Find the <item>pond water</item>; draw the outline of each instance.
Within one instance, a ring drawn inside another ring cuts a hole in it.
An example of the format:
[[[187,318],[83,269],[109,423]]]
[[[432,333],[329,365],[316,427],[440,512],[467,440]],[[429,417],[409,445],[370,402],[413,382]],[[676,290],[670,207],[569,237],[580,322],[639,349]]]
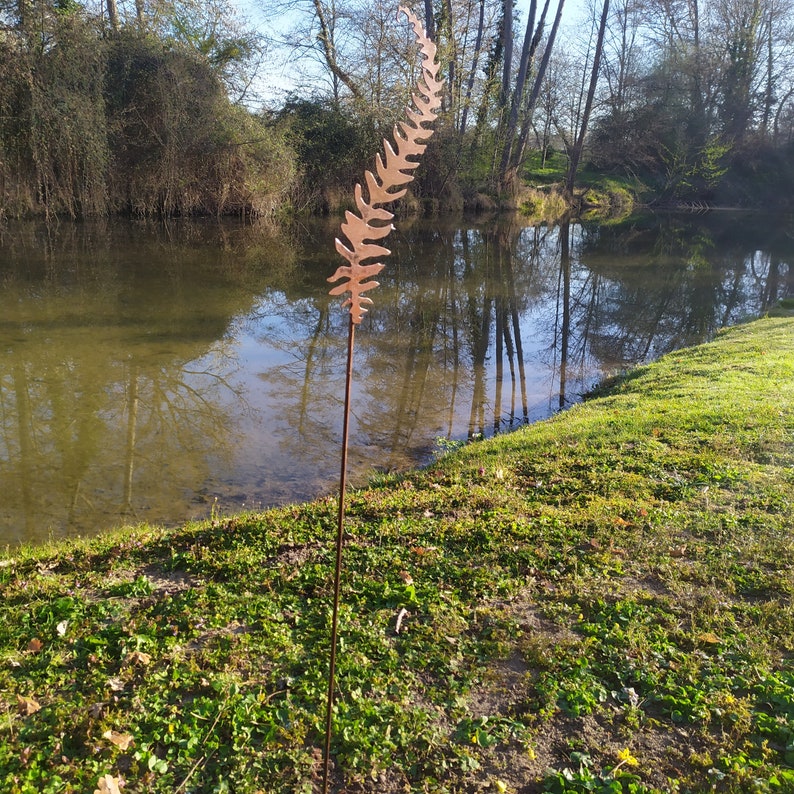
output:
[[[111,222],[52,226],[6,224],[0,233],[0,545],[93,534],[117,525],[143,520],[174,525],[188,519],[303,500],[334,491],[338,481],[348,319],[326,280],[341,262],[332,246],[339,222],[316,221],[277,231],[242,224],[188,221],[165,225]],[[375,303],[357,333],[349,461],[351,484],[363,484],[371,474],[426,463],[447,442],[503,431],[546,417],[575,401],[605,375],[712,336],[720,327],[756,316],[782,297],[794,295],[794,242],[786,225],[748,215],[715,214],[706,216],[651,216],[616,225],[527,226],[514,221],[402,221],[388,241],[393,252],[371,295]]]

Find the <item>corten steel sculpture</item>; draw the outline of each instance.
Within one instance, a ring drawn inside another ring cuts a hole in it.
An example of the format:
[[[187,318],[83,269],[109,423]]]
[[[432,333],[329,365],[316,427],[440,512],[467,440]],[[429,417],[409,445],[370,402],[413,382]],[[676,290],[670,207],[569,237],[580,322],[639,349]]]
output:
[[[404,13],[412,26],[423,57],[421,78],[412,97],[415,107],[406,109],[408,123],[401,121],[393,128],[396,150],[384,139],[385,162],[379,153],[375,158],[377,176],[370,171],[365,172],[367,201],[360,183],[355,186],[355,201],[360,215],[347,211],[341,228],[351,247],[336,239],[336,249],[349,263],[338,268],[328,282],[345,281],[329,291],[331,295],[351,294],[341,305],[349,307],[349,324],[340,485],[329,675],[328,684],[323,781],[323,794],[328,792],[332,717],[335,677],[345,504],[348,438],[355,329],[372,300],[363,294],[379,285],[372,278],[385,267],[381,262],[364,263],[389,255],[390,251],[376,242],[384,239],[394,228],[391,223],[394,214],[382,206],[403,197],[408,190],[404,186],[415,178],[410,174],[419,164],[414,158],[425,152],[426,144],[419,142],[432,136],[433,130],[422,125],[434,122],[441,105],[440,93],[444,81],[438,78],[440,65],[436,60],[436,46],[428,37],[417,17],[407,8],[399,6],[399,12]]]

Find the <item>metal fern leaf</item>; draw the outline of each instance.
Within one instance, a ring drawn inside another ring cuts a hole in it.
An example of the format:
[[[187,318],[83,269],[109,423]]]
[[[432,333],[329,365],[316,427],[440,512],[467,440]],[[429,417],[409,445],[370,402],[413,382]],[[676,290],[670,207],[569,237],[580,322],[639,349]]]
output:
[[[401,5],[398,12],[406,15],[412,27],[423,58],[422,73],[412,96],[414,107],[405,109],[407,120],[398,122],[393,131],[394,145],[384,138],[384,152],[375,156],[375,172],[365,171],[366,199],[361,183],[355,186],[355,202],[359,214],[347,211],[341,229],[349,244],[336,239],[336,249],[350,264],[340,266],[328,282],[341,282],[330,291],[331,295],[351,294],[341,305],[349,307],[352,322],[359,325],[366,310],[365,305],[373,302],[365,293],[380,284],[372,279],[385,267],[381,262],[366,262],[390,255],[390,250],[379,244],[394,228],[390,223],[395,215],[381,206],[402,198],[407,191],[406,185],[414,179],[411,173],[420,164],[416,159],[426,150],[426,141],[433,133],[433,129],[424,126],[435,121],[441,106],[440,92],[445,81],[438,79],[440,65],[436,59],[436,46],[428,37],[416,15]]]

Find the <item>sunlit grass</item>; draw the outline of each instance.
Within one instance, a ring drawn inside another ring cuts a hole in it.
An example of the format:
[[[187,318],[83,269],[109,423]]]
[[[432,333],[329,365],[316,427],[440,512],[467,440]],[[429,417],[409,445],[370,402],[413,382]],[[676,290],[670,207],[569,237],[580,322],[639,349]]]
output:
[[[424,470],[388,478],[349,497],[334,743],[335,783],[349,791],[558,791],[794,791],[794,568],[794,320],[775,318],[732,329],[708,345],[674,353],[613,383],[584,404],[521,431],[454,450]],[[102,776],[125,781],[124,792],[308,792],[316,790],[322,735],[336,506],[329,499],[255,515],[221,518],[172,531],[142,526],[97,539],[38,550],[11,550],[0,564],[0,682],[5,712],[0,718],[0,791],[16,792],[93,791]]]

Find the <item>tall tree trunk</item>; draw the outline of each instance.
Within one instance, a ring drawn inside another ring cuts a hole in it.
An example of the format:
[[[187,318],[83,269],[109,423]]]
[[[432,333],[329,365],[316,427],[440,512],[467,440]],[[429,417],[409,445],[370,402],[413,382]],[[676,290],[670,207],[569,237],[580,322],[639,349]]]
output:
[[[456,105],[455,99],[457,91],[457,50],[454,32],[453,15],[453,9],[451,0],[444,0],[444,25],[447,42],[448,84],[447,87],[447,94],[449,101],[449,107],[453,112]]]
[[[20,28],[24,29],[29,20],[30,5],[29,0],[18,0],[17,5],[17,14],[19,26]]]
[[[120,29],[120,23],[118,9],[116,0],[106,0],[106,4],[109,23],[114,32],[118,32]]]
[[[21,32],[26,45],[30,49],[32,49],[35,38],[33,34],[34,16],[34,9],[31,0],[17,0],[17,8],[18,28]]]
[[[500,36],[503,57],[502,74],[499,97],[499,108],[501,114],[507,106],[510,93],[512,70],[513,32],[513,0],[503,0],[503,17]]]
[[[703,54],[701,50],[700,33],[700,15],[699,0],[690,0],[690,14],[692,22],[693,32],[694,62],[694,72],[691,90],[691,105],[693,109],[692,120],[689,124],[688,137],[692,145],[699,150],[706,143],[708,127],[703,92]]]
[[[511,155],[502,175],[502,183],[506,190],[513,190],[519,169],[524,160],[527,144],[532,123],[533,112],[538,100],[554,45],[561,20],[565,0],[559,0],[553,24],[540,62],[535,77],[532,90],[526,102],[524,110],[524,115],[518,140],[512,146]],[[542,23],[546,12],[546,5],[541,21]]]
[[[320,0],[314,0],[314,7],[320,27],[320,32],[318,39],[322,46],[325,62],[334,79],[345,85],[356,100],[362,98],[362,93],[352,76],[339,65],[336,56],[336,45],[334,40],[333,19],[329,19]]]
[[[425,30],[428,36],[431,40],[435,41],[435,22],[433,4],[432,0],[424,0],[425,22]]]
[[[578,135],[570,153],[569,167],[566,179],[566,193],[572,197],[576,174],[580,162],[585,140],[599,75],[601,58],[609,11],[609,0],[604,0],[589,85],[585,106]]]
[[[504,136],[504,142],[499,171],[499,178],[500,190],[512,186],[504,184],[516,139],[516,135],[520,110],[524,102],[524,96],[527,79],[545,24],[545,19],[550,0],[546,0],[540,20],[534,33],[537,5],[537,0],[531,0],[520,61]]]
[[[772,116],[772,107],[775,101],[774,92],[775,83],[774,68],[773,27],[773,10],[769,9],[766,34],[767,54],[764,97],[763,103],[762,130],[764,138],[768,140],[770,137],[770,123]]]
[[[469,73],[469,80],[466,86],[466,96],[463,101],[463,114],[460,119],[460,126],[457,131],[461,136],[466,130],[466,123],[469,118],[469,107],[471,104],[471,96],[474,89],[474,81],[477,76],[477,65],[480,59],[480,50],[482,50],[482,34],[485,23],[485,0],[480,0],[480,18],[477,24],[477,37],[474,43],[474,55],[472,56],[471,69]]]

